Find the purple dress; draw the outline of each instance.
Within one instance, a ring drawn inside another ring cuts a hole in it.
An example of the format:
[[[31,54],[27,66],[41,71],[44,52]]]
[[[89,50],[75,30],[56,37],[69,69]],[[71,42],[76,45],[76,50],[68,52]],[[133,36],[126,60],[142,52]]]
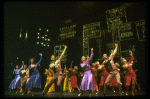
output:
[[[15,79],[11,82],[9,87],[10,89],[21,88],[21,78],[20,80],[21,77],[19,73],[22,68],[23,70],[23,64],[22,67],[20,69],[16,70],[13,71],[13,74],[16,74]]]
[[[81,68],[84,68],[84,75],[80,86],[80,90],[85,90],[83,91],[90,90],[94,90],[95,89],[94,84],[92,73],[90,67],[89,62],[92,58],[93,57],[93,53],[91,53],[90,59],[86,61],[86,64],[84,63],[79,64],[81,65]]]
[[[35,66],[33,67],[29,66],[28,67],[28,68],[33,70],[33,73],[32,73],[30,78],[29,79],[28,83],[26,85],[26,89],[30,89],[30,90],[34,88],[40,88],[41,90],[41,79],[40,74],[37,68],[38,67],[35,67],[37,65],[41,62],[42,58],[42,55],[40,58],[40,61],[33,65]]]

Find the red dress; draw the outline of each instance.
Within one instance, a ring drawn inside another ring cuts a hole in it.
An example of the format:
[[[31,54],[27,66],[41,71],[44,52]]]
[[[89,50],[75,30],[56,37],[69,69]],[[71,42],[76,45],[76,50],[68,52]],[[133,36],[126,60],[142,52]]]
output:
[[[91,68],[93,77],[94,85],[95,86],[97,86],[97,82],[96,81],[95,76],[97,72],[97,69],[93,68]]]
[[[77,71],[73,70],[71,65],[71,84],[72,88],[77,88],[78,86],[77,81],[77,77],[76,74],[77,76]]]
[[[126,70],[125,81],[126,79],[126,84],[124,85],[129,86],[130,86],[131,79],[133,79],[137,85],[136,76],[136,75],[133,69],[132,70],[132,66],[131,66],[125,69]],[[132,54],[130,61],[129,60],[128,65],[132,62],[134,58]]]
[[[117,84],[115,76],[110,83],[110,88],[112,86],[117,87]]]
[[[102,69],[101,78],[99,86],[103,86],[105,80],[109,74],[104,66]]]

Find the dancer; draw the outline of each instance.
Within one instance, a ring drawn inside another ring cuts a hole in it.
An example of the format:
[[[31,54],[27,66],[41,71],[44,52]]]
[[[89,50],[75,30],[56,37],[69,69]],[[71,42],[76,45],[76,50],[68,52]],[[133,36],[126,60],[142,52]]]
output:
[[[86,59],[83,55],[81,59],[82,61],[81,65],[80,63],[82,69],[83,67],[84,70],[84,75],[80,86],[80,90],[81,90],[80,94],[77,95],[80,96],[83,94],[83,89],[84,91],[89,90],[89,95],[91,98],[91,90],[94,90],[94,84],[93,77],[89,63],[90,60],[92,59],[93,55],[93,49],[92,47],[91,52],[90,59],[88,60],[86,60]],[[88,79],[88,83],[87,86],[85,86],[87,82]]]
[[[77,73],[78,67],[76,66],[75,65],[74,69],[72,69],[72,65],[73,61],[72,61],[70,66],[71,70],[71,82],[72,92],[74,92],[74,88],[77,88],[80,93],[80,90],[77,83],[77,77],[78,71]]]
[[[20,88],[21,88],[21,78],[20,74],[19,74],[22,68],[23,68],[24,62],[25,61],[22,61],[22,65],[20,69],[18,69],[19,67],[20,66],[16,65],[16,69],[14,69],[13,74],[16,74],[15,78],[10,84],[9,89],[10,87],[10,91],[11,93],[13,89],[17,89],[16,93],[18,93]]]
[[[28,68],[33,70],[33,73],[32,73],[30,78],[29,79],[27,84],[26,85],[26,89],[31,90],[33,90],[33,92],[32,96],[36,95],[35,94],[36,88],[40,88],[41,90],[41,79],[40,74],[37,68],[38,64],[41,62],[42,58],[42,53],[38,54],[40,55],[40,59],[35,65],[34,62],[34,58],[30,58],[29,62],[30,60],[30,66],[29,64]]]
[[[98,68],[97,69],[97,70],[101,70],[102,71],[101,74],[101,79],[100,80],[98,92],[97,91],[96,95],[99,94],[101,89],[103,85],[105,80],[109,74],[105,67],[104,66],[103,62],[100,66],[99,62],[94,63],[96,64]]]
[[[136,75],[132,68],[133,62],[132,62],[134,58],[132,51],[129,51],[131,58],[129,62],[127,63],[126,59],[122,58],[121,59],[122,64],[123,63],[122,67],[126,70],[125,78],[126,84],[125,83],[126,89],[126,95],[128,95],[128,90],[130,85],[131,79],[132,81],[132,94],[134,97],[135,85],[136,83],[138,86],[136,79]]]
[[[91,90],[94,91],[98,91],[97,80],[96,82],[97,76],[97,71],[95,63],[93,65],[92,63],[92,68],[91,68],[93,76],[94,86],[95,86],[95,90]]]
[[[42,96],[44,96],[47,92],[48,90],[51,86],[56,80],[57,78],[57,86],[58,86],[61,97],[65,96],[63,94],[62,85],[61,87],[61,82],[63,77],[61,67],[61,60],[64,55],[67,48],[66,44],[64,50],[58,60],[55,60],[55,56],[53,54],[51,57],[52,63],[51,63],[49,68],[51,68],[54,72],[54,74],[52,78],[49,83],[48,83],[46,87],[42,92]]]
[[[113,78],[116,77],[117,84],[119,91],[119,95],[122,95],[122,84],[120,80],[120,74],[117,69],[116,66],[118,64],[114,64],[114,63],[113,59],[115,55],[117,52],[118,44],[115,44],[115,47],[114,52],[112,49],[111,54],[108,58],[107,54],[103,54],[103,56],[104,62],[103,62],[105,67],[109,73],[109,74],[106,79],[104,85],[104,95],[103,93],[104,96],[108,94],[106,94],[106,89],[107,85],[109,85]]]
[[[50,71],[46,69],[45,68],[45,73],[43,74],[47,75],[45,87],[46,87],[49,82],[52,78],[54,73],[52,69],[50,69]],[[55,85],[54,82],[50,88],[49,87],[48,93],[56,91],[55,90]]]
[[[27,81],[28,83],[29,77],[29,68],[28,70],[27,65],[24,65],[23,70],[21,70],[21,76],[22,80],[21,81],[22,95],[24,95],[26,92],[26,87],[25,89],[26,85]],[[30,91],[29,89],[28,92]]]
[[[115,76],[110,83],[110,87],[111,87],[114,93],[116,92],[114,87],[117,87],[117,82]],[[116,68],[119,72],[121,70],[117,67],[121,66],[117,63],[114,64],[116,64]]]
[[[69,85],[70,81],[69,83],[69,68],[67,71],[66,64],[64,70],[64,75],[62,75],[66,78],[64,78],[63,87],[63,91],[66,91],[71,92],[71,85]],[[71,70],[71,69],[70,68],[70,70]]]

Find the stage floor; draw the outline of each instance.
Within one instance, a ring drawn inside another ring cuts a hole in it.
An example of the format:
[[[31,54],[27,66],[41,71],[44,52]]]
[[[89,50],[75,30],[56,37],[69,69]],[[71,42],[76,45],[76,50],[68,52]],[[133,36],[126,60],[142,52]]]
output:
[[[57,92],[48,93],[43,97],[42,96],[42,92],[36,92],[34,96],[32,96],[32,91],[30,94],[22,95],[20,94],[22,93],[9,93],[9,91],[5,91],[4,93],[4,97],[8,98],[60,98],[60,94]],[[122,95],[123,96],[119,96],[118,92],[117,90],[114,94],[112,91],[107,91],[108,96],[107,94],[107,96],[103,96],[103,91],[102,91],[97,95],[94,94],[97,92],[92,92],[92,97],[90,98],[94,97],[92,98],[96,97],[94,98],[98,97],[96,98],[100,97],[133,97],[131,93],[131,91],[129,91],[129,95],[127,96],[126,96],[124,92]],[[75,91],[77,92],[71,92],[73,93],[68,92],[64,92],[64,98],[78,98],[85,97],[89,97],[89,93],[88,91],[84,91],[82,95],[80,97],[78,96],[79,92]],[[145,98],[145,92],[143,91],[136,91],[135,94],[134,98],[135,97],[141,97],[139,96],[143,97],[144,96]]]

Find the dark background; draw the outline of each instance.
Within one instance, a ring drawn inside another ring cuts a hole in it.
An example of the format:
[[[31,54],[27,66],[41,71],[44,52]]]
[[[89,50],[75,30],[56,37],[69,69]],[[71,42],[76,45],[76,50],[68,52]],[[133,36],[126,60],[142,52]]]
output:
[[[50,56],[54,54],[54,46],[62,44],[66,44],[68,46],[67,51],[67,60],[66,64],[68,69],[72,60],[74,61],[73,66],[77,65],[80,71],[80,61],[82,54],[83,49],[82,48],[82,28],[84,24],[92,23],[99,21],[101,22],[101,30],[107,30],[106,17],[106,10],[122,6],[122,5],[126,7],[126,11],[127,17],[128,22],[136,22],[134,21],[145,19],[147,11],[146,4],[145,2],[5,2],[4,5],[4,76],[5,90],[7,90],[10,83],[13,78],[12,73],[11,73],[17,63],[21,68],[21,61],[24,60],[25,64],[29,65],[29,59],[34,56],[36,63],[40,57],[38,53],[43,53],[43,59],[39,68],[42,80],[42,89],[44,88],[46,76],[44,75],[44,71],[48,66],[50,62]],[[135,35],[135,42],[137,42],[136,46],[137,52],[136,51],[137,57],[137,62],[133,68],[139,70],[137,76],[138,81],[144,91],[145,87],[145,43],[138,41]],[[63,22],[68,19],[72,19],[72,24],[77,24],[77,32],[75,37],[61,41],[56,40],[59,34],[59,28],[65,26],[70,25]],[[48,28],[49,29],[48,36],[51,40],[50,47],[38,47],[38,50],[36,50],[37,34],[39,27],[43,29]],[[21,26],[25,35],[26,29],[28,32],[28,39],[19,38],[19,32],[20,34]],[[103,43],[102,53],[106,52],[109,54],[105,46],[105,42],[101,42]],[[94,48],[95,53],[96,55],[97,45],[93,43],[89,46]],[[92,62],[96,61],[98,56],[95,56]],[[64,68],[64,64],[62,64],[62,68]],[[18,61],[17,59],[18,56]]]

